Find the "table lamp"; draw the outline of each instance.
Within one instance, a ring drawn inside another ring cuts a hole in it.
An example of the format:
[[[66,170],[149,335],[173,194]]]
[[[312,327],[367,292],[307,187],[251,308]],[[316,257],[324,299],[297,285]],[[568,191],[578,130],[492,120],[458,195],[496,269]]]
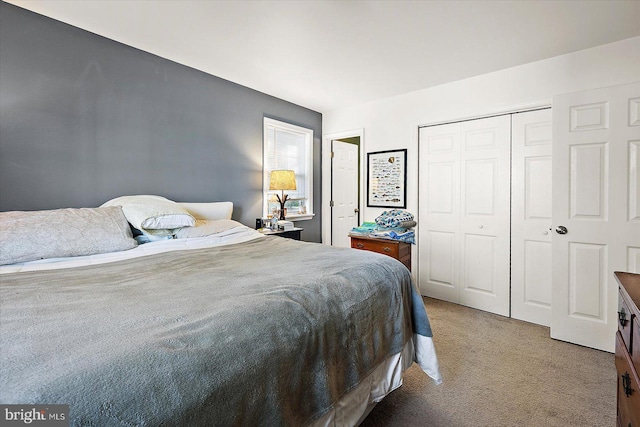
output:
[[[276,194],[278,201],[280,204],[280,220],[285,220],[285,204],[289,196],[283,193],[286,190],[297,190],[294,170],[273,170],[270,174],[270,183],[269,190],[281,190],[282,196]]]

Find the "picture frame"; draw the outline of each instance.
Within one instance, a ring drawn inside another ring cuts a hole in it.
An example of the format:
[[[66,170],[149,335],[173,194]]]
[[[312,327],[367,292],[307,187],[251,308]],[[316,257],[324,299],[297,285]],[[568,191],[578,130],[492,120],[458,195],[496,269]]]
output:
[[[399,149],[367,153],[367,207],[373,207],[394,208],[405,209],[406,205],[407,192],[406,188],[407,176],[407,170],[406,166],[407,158],[407,149]]]

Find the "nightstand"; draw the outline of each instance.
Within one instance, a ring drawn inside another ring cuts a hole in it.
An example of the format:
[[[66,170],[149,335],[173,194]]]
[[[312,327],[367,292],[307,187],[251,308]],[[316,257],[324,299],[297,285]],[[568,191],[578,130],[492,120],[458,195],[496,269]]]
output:
[[[296,240],[300,240],[300,232],[305,229],[299,227],[295,227],[289,230],[279,230],[275,231],[268,229],[263,229],[259,230],[262,234],[269,235],[273,235],[281,237],[288,238]]]
[[[411,244],[405,242],[393,240],[367,237],[351,236],[351,248],[371,251],[387,255],[400,261],[411,271]]]

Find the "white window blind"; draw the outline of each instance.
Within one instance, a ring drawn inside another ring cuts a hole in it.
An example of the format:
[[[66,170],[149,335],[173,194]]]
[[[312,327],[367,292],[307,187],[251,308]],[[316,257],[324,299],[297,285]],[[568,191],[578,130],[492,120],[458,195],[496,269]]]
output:
[[[272,212],[277,203],[273,201],[275,194],[281,194],[281,191],[269,191],[269,179],[271,171],[283,169],[295,171],[297,190],[286,190],[289,197],[286,205],[287,209],[287,217],[298,220],[313,214],[311,201],[312,195],[312,150],[313,130],[300,127],[283,122],[265,118],[264,133],[264,158],[263,213],[265,217]]]

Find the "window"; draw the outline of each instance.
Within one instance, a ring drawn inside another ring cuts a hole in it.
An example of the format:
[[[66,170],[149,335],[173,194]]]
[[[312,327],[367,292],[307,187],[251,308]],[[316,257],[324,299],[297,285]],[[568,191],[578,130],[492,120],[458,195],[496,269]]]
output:
[[[313,130],[271,119],[265,117],[264,121],[263,198],[263,217],[270,215],[280,207],[276,199],[276,194],[282,194],[278,191],[269,190],[270,176],[270,171],[279,169],[293,170],[295,173],[297,189],[285,191],[289,196],[286,206],[288,220],[304,220],[313,218],[313,184],[312,180],[313,172],[313,152],[312,148]]]

